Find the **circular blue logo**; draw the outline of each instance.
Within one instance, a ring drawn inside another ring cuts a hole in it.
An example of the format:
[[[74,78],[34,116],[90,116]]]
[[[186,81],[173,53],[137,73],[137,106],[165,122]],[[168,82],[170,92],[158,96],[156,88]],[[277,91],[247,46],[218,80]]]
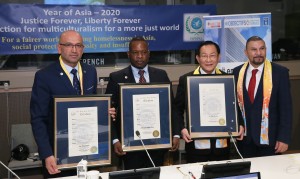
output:
[[[192,19],[191,24],[192,28],[195,29],[200,29],[202,26],[202,22],[201,18],[197,17],[196,17]]]

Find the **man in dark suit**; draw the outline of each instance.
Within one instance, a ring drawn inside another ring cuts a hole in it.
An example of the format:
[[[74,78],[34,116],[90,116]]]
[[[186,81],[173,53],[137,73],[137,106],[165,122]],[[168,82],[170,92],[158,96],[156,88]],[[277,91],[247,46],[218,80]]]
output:
[[[141,151],[131,152],[125,153],[122,149],[122,145],[119,139],[120,134],[121,130],[121,126],[119,104],[120,97],[119,94],[119,87],[118,83],[140,83],[140,77],[139,71],[142,70],[144,71],[144,78],[142,81],[147,83],[154,82],[165,82],[170,83],[167,73],[163,70],[155,68],[148,66],[149,56],[150,58],[150,53],[148,48],[148,44],[143,37],[135,37],[130,41],[129,46],[129,50],[127,53],[129,60],[130,58],[131,65],[119,71],[111,73],[110,76],[106,91],[106,94],[112,94],[113,107],[115,107],[118,112],[117,118],[114,124],[115,126],[112,130],[112,135],[114,150],[117,155],[122,157],[124,163],[125,169],[134,169],[141,168],[152,167],[152,164],[149,159],[145,151]],[[166,150],[150,150],[149,152],[151,157],[153,161],[156,166],[163,166],[164,156]],[[179,146],[179,130],[173,126],[173,134],[178,136],[173,137],[173,145],[171,151],[177,150]],[[178,124],[173,122],[174,125]]]
[[[245,53],[249,60],[244,64],[235,68],[233,70],[237,83],[237,95],[239,106],[239,118],[243,119],[245,123],[245,134],[238,143],[238,146],[241,152],[244,157],[254,157],[274,155],[286,151],[291,140],[292,118],[292,104],[288,69],[277,64],[270,62],[266,57],[266,46],[264,40],[257,36],[254,36],[247,39]]]
[[[192,141],[187,129],[184,126],[184,113],[186,109],[186,90],[187,76],[198,75],[209,75],[211,74],[222,75],[226,73],[217,68],[220,58],[220,50],[219,45],[211,41],[203,41],[199,46],[196,51],[196,58],[199,65],[194,71],[185,74],[180,77],[175,100],[176,107],[177,121],[180,122],[182,138],[186,141],[185,147],[187,158],[187,162],[190,163],[200,162],[221,160],[225,160],[229,159],[229,155],[230,149],[229,144],[229,139],[209,139],[193,140]]]
[[[86,64],[79,62],[83,53],[84,46],[83,43],[83,39],[81,35],[75,31],[70,30],[62,33],[59,39],[59,43],[57,47],[60,55],[59,60],[45,68],[38,71],[35,75],[34,83],[32,89],[31,101],[30,105],[31,121],[32,128],[35,139],[38,146],[39,156],[43,161],[43,173],[45,178],[59,177],[67,175],[76,175],[76,170],[74,170],[68,174],[57,169],[56,160],[53,154],[54,130],[54,113],[53,115],[54,106],[53,95],[72,95],[95,94],[97,93],[97,73],[95,68]],[[109,113],[113,115],[114,110]],[[74,74],[70,71],[75,70]]]

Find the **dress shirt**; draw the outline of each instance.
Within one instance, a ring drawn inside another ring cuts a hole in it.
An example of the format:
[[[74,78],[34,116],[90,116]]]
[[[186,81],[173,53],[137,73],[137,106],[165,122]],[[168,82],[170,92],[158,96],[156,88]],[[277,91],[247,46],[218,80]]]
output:
[[[259,85],[263,70],[264,66],[264,64],[263,64],[261,65],[257,68],[255,68],[259,70],[257,71],[256,76],[256,83],[254,93],[254,99],[257,91],[258,85]],[[253,66],[249,64],[249,66],[246,73],[247,73],[246,76],[246,89],[248,89],[248,88],[252,74],[252,70],[255,69]]]
[[[66,69],[69,73],[71,82],[73,86],[73,80],[74,76],[71,72],[71,70],[74,68],[69,66],[65,64],[64,65]],[[78,65],[75,66],[77,67],[73,67],[77,70],[77,77],[80,83],[79,71],[78,70]]]
[[[138,74],[139,70],[144,70],[144,78],[146,79],[146,83],[150,83],[149,75],[148,66],[147,64],[143,69],[139,69],[135,67],[131,66],[132,72],[135,79],[136,83],[139,83],[140,75]]]

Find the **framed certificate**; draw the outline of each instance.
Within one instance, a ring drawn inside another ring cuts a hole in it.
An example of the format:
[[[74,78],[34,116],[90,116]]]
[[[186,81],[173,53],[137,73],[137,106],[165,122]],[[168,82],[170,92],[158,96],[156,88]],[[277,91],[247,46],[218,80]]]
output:
[[[59,169],[72,168],[76,167],[77,165],[82,159],[88,162],[87,166],[95,166],[111,164],[111,154],[110,119],[109,110],[111,102],[111,98],[109,95],[95,96],[97,95],[89,96],[55,96],[54,99],[54,151],[54,155],[57,159],[57,164]]]
[[[171,100],[170,96],[171,84],[147,84],[120,84],[120,96],[121,118],[121,141],[124,146],[123,151],[129,151],[144,150],[142,143],[142,141],[147,149],[170,148],[171,146]]]
[[[200,138],[223,137],[229,137],[228,132],[231,132],[233,136],[238,136],[237,110],[236,105],[235,84],[234,75],[204,75],[202,76],[187,76],[187,121],[190,134],[192,138]]]

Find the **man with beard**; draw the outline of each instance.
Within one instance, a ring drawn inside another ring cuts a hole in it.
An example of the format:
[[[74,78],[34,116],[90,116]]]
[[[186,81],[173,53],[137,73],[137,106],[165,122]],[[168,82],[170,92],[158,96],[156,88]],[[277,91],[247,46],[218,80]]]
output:
[[[286,68],[271,62],[266,57],[266,50],[267,48],[263,39],[257,36],[253,36],[247,39],[245,53],[248,58],[247,62],[233,69],[233,73],[235,77],[237,85],[237,96],[239,107],[239,118],[244,120],[244,136],[240,136],[242,140],[238,141],[238,147],[244,157],[258,157],[279,154],[286,151],[291,140],[292,118],[292,104],[289,79],[289,70]]]

